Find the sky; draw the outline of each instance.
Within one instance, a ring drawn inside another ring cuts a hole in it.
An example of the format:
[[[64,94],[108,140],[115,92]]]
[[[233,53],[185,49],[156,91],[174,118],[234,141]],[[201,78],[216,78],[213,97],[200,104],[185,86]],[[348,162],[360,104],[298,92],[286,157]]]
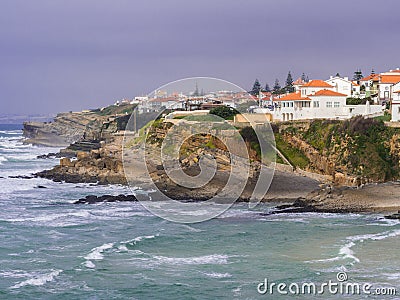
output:
[[[171,81],[194,76],[209,76],[223,79],[249,90],[257,77],[262,85],[272,85],[277,77],[283,85],[289,70],[295,79],[304,72],[312,79],[326,79],[338,72],[343,76],[351,76],[359,67],[367,76],[373,68],[378,72],[400,67],[398,58],[400,46],[398,12],[400,8],[400,1],[394,0],[381,1],[339,0],[324,1],[318,0],[196,0],[37,0],[33,1],[15,0],[1,0],[0,5],[0,114],[45,114],[101,107],[113,103],[117,100],[146,94]]]

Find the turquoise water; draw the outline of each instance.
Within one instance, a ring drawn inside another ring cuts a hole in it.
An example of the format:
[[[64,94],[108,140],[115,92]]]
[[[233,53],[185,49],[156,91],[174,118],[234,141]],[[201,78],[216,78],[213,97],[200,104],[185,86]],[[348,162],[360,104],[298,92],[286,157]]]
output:
[[[257,291],[257,285],[267,277],[269,281],[291,283],[314,282],[318,284],[335,279],[338,272],[346,272],[350,281],[360,283],[370,283],[377,287],[396,287],[399,295],[400,267],[400,222],[382,219],[382,215],[340,214],[287,214],[266,216],[261,213],[271,211],[272,205],[260,205],[250,211],[245,204],[237,204],[220,217],[206,222],[190,225],[175,224],[154,216],[137,203],[108,203],[93,205],[73,205],[72,201],[89,194],[111,194],[130,193],[124,186],[95,186],[88,184],[76,184],[56,183],[43,179],[25,179],[9,178],[10,175],[26,175],[52,166],[58,163],[57,159],[39,160],[36,156],[56,149],[32,147],[21,143],[21,131],[16,127],[0,127],[0,299],[236,299],[313,298],[342,299],[341,295],[325,294],[321,296],[260,295]],[[377,299],[396,299],[396,296],[371,296]],[[348,298],[367,298],[363,295]]]

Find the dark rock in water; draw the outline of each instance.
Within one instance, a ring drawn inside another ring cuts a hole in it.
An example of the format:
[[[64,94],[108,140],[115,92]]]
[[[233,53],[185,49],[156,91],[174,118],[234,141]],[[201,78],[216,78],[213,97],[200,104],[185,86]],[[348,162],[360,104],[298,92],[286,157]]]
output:
[[[391,215],[386,215],[385,218],[387,219],[391,219],[400,220],[400,211],[397,211],[399,212]]]
[[[9,178],[25,179],[32,179],[36,177],[32,176],[22,175],[19,175],[15,176],[9,176]]]
[[[347,213],[351,212],[350,210],[338,208],[336,209],[327,209],[315,206],[315,205],[309,202],[304,198],[300,197],[293,202],[293,204],[286,204],[277,206],[275,210],[269,213],[263,214],[261,215],[270,215],[286,213],[307,213],[311,212],[320,213]]]
[[[133,195],[124,195],[122,194],[117,196],[107,195],[98,196],[94,195],[89,195],[74,202],[74,204],[90,204],[108,202],[124,202],[129,201],[127,202],[137,201],[136,197]]]
[[[57,154],[56,153],[52,153],[51,151],[51,153],[40,155],[37,156],[37,159],[42,159],[55,158]]]
[[[34,188],[39,188],[43,189],[48,188],[42,185],[39,185]]]
[[[64,157],[71,158],[76,157],[76,153],[72,151],[61,150],[60,152],[56,153],[50,153],[37,156],[37,159],[45,159],[56,158],[60,158]]]

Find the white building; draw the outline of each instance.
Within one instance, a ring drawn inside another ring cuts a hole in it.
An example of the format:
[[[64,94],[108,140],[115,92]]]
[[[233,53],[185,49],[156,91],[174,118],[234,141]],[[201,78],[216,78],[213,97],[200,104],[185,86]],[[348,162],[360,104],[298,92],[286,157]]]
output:
[[[335,91],[339,93],[344,94],[348,97],[352,97],[353,93],[352,92],[353,83],[347,78],[349,77],[343,77],[343,78],[338,76],[332,77],[334,76],[330,76],[330,79],[326,80],[325,82],[333,86]]]
[[[361,87],[356,81],[352,81],[352,97],[359,98],[360,98],[361,94]]]
[[[400,84],[397,84],[396,87],[398,86],[398,89],[396,89],[393,92],[393,98],[391,108],[391,121],[395,122],[399,122],[400,120]]]
[[[387,102],[391,101],[393,98],[393,94],[392,94],[394,90],[391,88],[395,85],[400,82],[400,71],[398,68],[395,70],[391,70],[388,72],[383,73],[379,74],[379,100]]]
[[[330,90],[334,91],[334,87],[331,85],[322,80],[312,80],[300,87],[301,95],[302,97],[306,97],[310,95],[312,95],[321,90],[327,89],[325,90]]]
[[[346,105],[346,101],[347,95],[334,91],[331,89],[319,89],[319,90],[309,95],[303,96],[302,93],[291,93],[275,100],[278,105],[277,109],[272,112],[273,116],[273,120],[278,120],[282,121],[308,119],[347,119],[357,115],[370,116],[383,115],[383,109],[381,105],[371,105],[368,103],[365,105]]]

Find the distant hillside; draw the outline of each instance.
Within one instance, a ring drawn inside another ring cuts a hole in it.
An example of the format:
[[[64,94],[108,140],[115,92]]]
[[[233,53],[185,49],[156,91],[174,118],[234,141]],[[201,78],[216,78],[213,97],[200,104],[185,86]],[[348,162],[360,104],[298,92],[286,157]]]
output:
[[[101,140],[103,133],[115,132],[122,129],[128,120],[137,104],[121,104],[119,105],[112,105],[103,109],[99,109],[77,112],[60,113],[50,122],[24,122],[24,136],[28,139],[24,142],[39,145],[61,147],[65,147],[75,142],[83,139],[94,140]]]

